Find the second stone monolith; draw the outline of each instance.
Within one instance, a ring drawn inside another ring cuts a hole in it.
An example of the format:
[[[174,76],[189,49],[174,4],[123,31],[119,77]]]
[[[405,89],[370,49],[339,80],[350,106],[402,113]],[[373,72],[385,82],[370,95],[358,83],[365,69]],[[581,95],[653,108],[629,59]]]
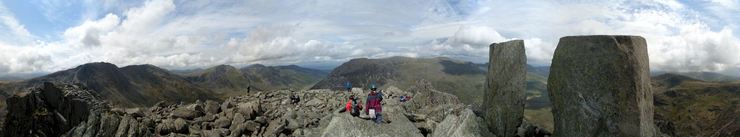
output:
[[[649,63],[646,42],[644,38],[637,36],[611,36],[602,35],[598,36],[571,36],[561,38],[554,55],[548,82],[549,95],[553,105],[554,127],[554,135],[562,137],[639,137],[654,136],[655,132],[653,124],[653,96],[651,90],[649,71]]]

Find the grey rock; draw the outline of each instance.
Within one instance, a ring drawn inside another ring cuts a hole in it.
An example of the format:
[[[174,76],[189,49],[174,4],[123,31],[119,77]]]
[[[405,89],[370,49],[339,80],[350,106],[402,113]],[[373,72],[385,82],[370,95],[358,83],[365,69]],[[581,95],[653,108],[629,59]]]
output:
[[[453,115],[449,115],[440,123],[436,127],[433,131],[432,136],[435,137],[484,137],[493,136],[483,127],[479,125],[485,124],[477,122],[480,121],[473,112],[473,111],[469,109],[464,109],[459,116]]]
[[[204,111],[209,114],[217,114],[219,111],[220,107],[218,103],[214,101],[210,100],[207,100],[204,105]]]
[[[300,128],[301,128],[302,124],[297,121],[299,120],[293,119],[286,119],[287,123],[286,127],[285,128],[289,130],[294,130]]]
[[[132,117],[131,117],[127,115],[122,117],[120,124],[119,122],[118,128],[115,133],[114,135],[117,137],[126,136],[128,134],[128,130],[131,122],[132,122]]]
[[[130,119],[128,126],[128,128],[124,134],[125,136],[134,137],[138,136],[142,136],[143,135],[139,135],[140,131],[138,131],[140,124],[137,120],[132,118],[133,119]]]
[[[219,135],[224,137],[229,135],[231,132],[229,129],[221,128],[216,129],[212,130],[215,131],[219,133]]]
[[[263,134],[263,136],[279,136],[280,133],[284,130],[287,123],[285,119],[277,119],[271,121],[266,128]]]
[[[174,120],[170,119],[165,119],[161,121],[162,122],[158,124],[155,129],[156,130],[158,134],[163,135],[171,133],[175,131],[174,122]]]
[[[649,62],[646,42],[644,38],[637,36],[570,36],[561,38],[554,55],[547,86],[549,91],[549,95],[553,105],[554,127],[554,136],[597,136],[601,137],[624,136],[646,137],[655,136],[655,129],[653,123],[653,95],[651,90]]]
[[[228,120],[230,119],[223,117],[221,117],[214,122],[214,126],[220,128],[226,128],[230,126],[231,124],[231,120]]]
[[[232,124],[231,129],[230,127],[231,134],[230,132],[230,136],[239,136],[247,134],[245,133],[246,127],[245,123],[239,123],[237,124]]]
[[[144,113],[144,109],[140,108],[126,108],[128,109],[124,109],[124,112],[129,115],[131,115],[135,117],[141,117],[145,115]]]
[[[176,118],[178,119],[174,120],[174,126],[177,133],[188,133],[186,132],[188,128],[188,124],[185,120],[181,118]]]
[[[484,97],[483,110],[485,114],[485,119],[490,131],[499,136],[503,136],[507,137],[515,135],[518,126],[520,125],[523,118],[525,98],[526,81],[526,64],[527,66],[524,44],[523,40],[514,40],[501,43],[495,43],[490,46],[490,58],[489,62],[486,89]]]
[[[538,137],[553,136],[551,135],[553,134],[546,130],[542,127],[529,123],[528,123],[525,121],[519,128],[517,135],[521,137]]]
[[[230,108],[233,108],[234,106],[234,104],[230,101],[232,100],[227,100],[223,102],[220,106],[221,111],[225,111]]]
[[[178,119],[166,119],[162,120],[162,122],[157,125],[156,130],[159,134],[163,135],[171,133],[187,133],[188,131],[188,122],[181,118],[176,118]]]
[[[238,112],[242,114],[248,119],[252,119],[257,116],[257,114],[261,111],[260,109],[260,105],[258,101],[250,101],[252,102],[239,103],[237,107],[238,107]]]
[[[183,107],[179,108],[172,112],[172,116],[173,116],[177,118],[182,118],[186,119],[191,120],[197,117],[203,116],[205,114],[201,111],[199,111],[195,108],[201,108],[196,106],[195,104],[188,107]]]
[[[430,81],[423,79],[417,81],[410,89],[411,92],[415,93],[409,105],[403,106],[410,110],[414,113],[426,115],[425,118],[430,118],[436,121],[440,121],[444,119],[444,115],[446,115],[446,112],[440,113],[427,113],[428,111],[441,109],[448,110],[452,110],[449,108],[454,108],[453,105],[461,104],[457,96],[439,91],[435,90]],[[398,101],[396,99],[387,101],[385,102]]]
[[[254,121],[261,124],[262,125],[268,124],[267,123],[267,119],[265,117],[259,116],[260,117],[256,117]]]
[[[356,136],[385,136],[389,137],[393,136],[414,137],[421,137],[423,136],[417,128],[407,119],[403,115],[399,114],[385,113],[384,118],[390,119],[394,122],[379,125],[376,123],[366,120],[353,117],[349,115],[335,115],[330,122],[326,128],[322,131],[321,136],[339,136],[343,137]]]
[[[322,104],[324,104],[324,100],[323,102],[322,100],[318,98],[313,98],[315,99],[312,99],[304,104],[307,106],[318,106]]]
[[[220,133],[219,131],[211,130],[204,130],[203,132],[202,130],[202,135],[205,137],[221,137]]]
[[[114,136],[118,127],[118,126],[120,123],[120,117],[117,115],[109,113],[102,113],[101,116],[100,131],[98,131],[98,135],[103,136]]]
[[[256,132],[259,131],[260,125],[260,124],[254,121],[247,121],[245,124],[246,131],[247,130],[252,132]]]
[[[245,118],[241,113],[236,113],[233,119],[232,118],[231,126],[232,128],[236,126],[239,126],[240,124],[244,123],[246,119]]]
[[[90,111],[93,107],[99,101],[91,97],[85,97],[93,92],[87,90],[68,86],[57,86],[51,83],[44,83],[42,86],[33,88],[28,91],[16,94],[6,100],[7,105],[6,108],[7,112],[2,132],[2,136],[60,136],[67,133],[81,123],[87,121]],[[84,131],[84,126],[78,129]]]

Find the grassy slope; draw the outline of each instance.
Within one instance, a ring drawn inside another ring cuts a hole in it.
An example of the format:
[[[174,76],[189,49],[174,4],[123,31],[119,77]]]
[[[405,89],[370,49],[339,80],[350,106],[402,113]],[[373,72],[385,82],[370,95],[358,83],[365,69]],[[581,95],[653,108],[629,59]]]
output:
[[[465,62],[456,61],[444,58],[436,58],[434,59],[418,59],[405,63],[400,66],[401,70],[400,80],[396,81],[398,86],[403,89],[410,88],[417,80],[424,79],[430,81],[435,88],[443,92],[450,93],[459,97],[465,104],[478,104],[482,102],[482,96],[480,96],[483,90],[483,86],[485,82],[485,77],[484,73],[466,73],[452,74],[444,72],[445,66],[438,62],[443,61],[452,61],[456,63],[464,64]]]
[[[301,90],[310,88],[312,86],[325,76],[326,76],[326,72],[310,69],[299,67],[294,65],[286,66],[268,66],[254,65],[240,69],[243,76],[250,80],[251,83],[261,89],[267,90],[290,89]]]
[[[740,117],[737,116],[740,114],[740,84],[736,83],[717,83],[689,80],[691,81],[684,81],[677,85],[672,87],[667,87],[662,83],[654,83],[655,87],[658,91],[655,96],[655,118],[657,123],[663,132],[670,133],[677,136],[726,136],[732,134],[737,135],[740,131]]]

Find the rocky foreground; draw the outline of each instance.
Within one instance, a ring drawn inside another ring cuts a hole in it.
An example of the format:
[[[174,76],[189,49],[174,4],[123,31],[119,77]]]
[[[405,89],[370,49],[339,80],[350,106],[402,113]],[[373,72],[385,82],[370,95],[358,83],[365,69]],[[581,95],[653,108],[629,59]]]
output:
[[[35,136],[446,136],[494,136],[479,122],[483,120],[453,95],[434,90],[428,82],[421,82],[407,91],[392,87],[384,89],[385,98],[383,107],[384,123],[377,124],[365,119],[365,115],[354,117],[340,111],[348,96],[352,94],[360,96],[364,100],[366,92],[357,88],[350,92],[324,90],[292,91],[284,90],[257,92],[229,98],[222,102],[208,101],[200,101],[190,104],[170,104],[162,102],[148,108],[111,108],[109,104],[99,98],[95,93],[79,85],[55,85],[48,83],[18,94],[8,99],[8,114],[2,133],[8,137]],[[530,129],[529,135],[538,129],[529,125],[519,129],[519,134],[526,134],[525,129]],[[397,98],[401,95],[410,95],[414,97],[411,101],[401,103]],[[292,104],[289,97],[294,94],[301,98],[300,103]]]

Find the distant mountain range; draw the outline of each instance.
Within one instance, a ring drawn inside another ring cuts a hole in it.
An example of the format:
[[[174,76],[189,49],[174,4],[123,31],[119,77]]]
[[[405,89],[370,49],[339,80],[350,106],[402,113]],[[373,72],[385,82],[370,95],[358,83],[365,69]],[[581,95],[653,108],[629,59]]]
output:
[[[713,82],[731,82],[740,81],[740,77],[727,75],[722,74],[713,72],[655,72],[651,75],[656,76],[669,73],[671,74],[680,75],[688,77],[699,80]]]
[[[295,66],[272,66],[254,65],[240,69],[225,65],[221,65],[206,69],[193,71],[184,74],[180,72],[176,73],[151,65],[133,65],[120,68],[113,64],[100,62],[84,64],[74,68],[19,82],[8,82],[0,83],[1,99],[25,88],[34,86],[44,82],[81,84],[100,93],[100,95],[114,104],[125,106],[149,106],[160,101],[185,102],[191,102],[197,99],[204,100],[209,99],[216,100],[237,94],[246,94],[248,89],[257,90],[269,90],[291,88],[299,89],[306,88],[312,85],[326,74],[326,72]]]

